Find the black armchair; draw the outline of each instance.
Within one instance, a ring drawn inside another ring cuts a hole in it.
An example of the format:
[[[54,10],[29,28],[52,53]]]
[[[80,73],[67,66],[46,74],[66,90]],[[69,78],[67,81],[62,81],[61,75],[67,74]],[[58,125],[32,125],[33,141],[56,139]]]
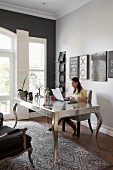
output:
[[[3,125],[3,115],[4,114],[0,113],[0,163],[6,160],[14,158],[19,156],[25,152],[28,151],[28,153],[29,159],[33,167],[33,162],[31,158],[32,149],[31,142],[31,138],[30,136],[26,134],[27,128],[21,129],[14,129],[8,126]]]

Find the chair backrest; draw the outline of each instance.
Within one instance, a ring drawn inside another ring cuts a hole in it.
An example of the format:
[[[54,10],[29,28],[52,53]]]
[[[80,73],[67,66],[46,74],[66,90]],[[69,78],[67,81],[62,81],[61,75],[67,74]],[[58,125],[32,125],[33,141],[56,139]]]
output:
[[[92,90],[86,90],[88,99],[87,98],[87,103],[91,104],[92,102]]]

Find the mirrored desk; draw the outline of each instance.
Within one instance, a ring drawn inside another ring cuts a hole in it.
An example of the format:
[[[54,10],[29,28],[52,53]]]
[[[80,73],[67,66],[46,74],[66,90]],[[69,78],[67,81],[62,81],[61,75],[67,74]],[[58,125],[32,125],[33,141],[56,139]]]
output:
[[[15,103],[13,109],[13,111],[15,115],[16,119],[17,120],[18,117],[17,116],[16,109],[18,105],[20,105],[32,110],[39,112],[43,114],[52,118],[52,127],[53,131],[54,149],[54,164],[55,164],[57,160],[57,156],[58,138],[58,122],[60,118],[69,117],[71,118],[72,116],[74,119],[74,116],[87,114],[92,113],[90,114],[94,113],[96,115],[97,119],[96,136],[96,140],[99,147],[100,147],[98,141],[98,133],[102,123],[102,118],[100,114],[99,107],[99,105],[94,105],[82,103],[69,104],[66,102],[55,101],[51,101],[51,106],[43,106],[44,102],[44,100],[43,98],[39,98],[39,100],[35,101],[25,101],[18,98],[16,98],[14,99]],[[16,123],[18,122],[16,120]],[[16,126],[16,124],[14,125]]]

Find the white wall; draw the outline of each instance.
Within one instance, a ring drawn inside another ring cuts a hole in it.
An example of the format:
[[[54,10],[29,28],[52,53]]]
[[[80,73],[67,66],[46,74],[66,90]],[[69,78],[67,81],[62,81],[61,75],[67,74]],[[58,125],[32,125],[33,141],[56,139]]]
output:
[[[66,51],[66,92],[68,96],[72,91],[71,82],[69,79],[69,58],[72,57],[81,55],[86,54],[91,54],[95,52],[97,52],[108,51],[113,50],[113,0],[94,0],[88,4],[85,5],[79,9],[61,18],[56,21],[56,62],[60,51]],[[108,81],[106,82],[99,82],[93,81],[89,80],[81,80],[81,82],[84,88],[93,90],[93,103],[99,104],[101,107],[100,109],[103,120],[103,125],[101,129],[101,131],[102,131],[108,134],[113,135],[112,130],[113,132],[113,79],[108,79]],[[96,122],[96,119],[94,115],[92,118],[92,122]]]

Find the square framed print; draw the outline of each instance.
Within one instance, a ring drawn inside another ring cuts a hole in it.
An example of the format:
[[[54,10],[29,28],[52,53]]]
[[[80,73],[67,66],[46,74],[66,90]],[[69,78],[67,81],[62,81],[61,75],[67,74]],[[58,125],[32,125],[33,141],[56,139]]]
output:
[[[107,81],[107,52],[105,51],[106,52],[101,52],[95,53],[91,55],[91,80],[94,81]]]
[[[79,57],[77,56],[75,57],[70,57],[70,79],[72,79],[74,77],[78,77],[79,75]]]
[[[59,74],[59,83],[64,83],[65,81],[65,75],[63,74]]]
[[[59,66],[59,72],[65,72],[65,63],[60,63]]]
[[[60,82],[59,87],[61,87],[65,88],[65,82]]]
[[[108,63],[109,61],[108,68],[108,78],[113,78],[113,51],[109,51],[108,54]]]
[[[79,57],[79,78],[82,79],[88,79],[89,77],[89,55],[83,55]]]
[[[66,52],[64,51],[62,52],[60,52],[59,55],[58,61],[61,62],[65,62],[65,58]]]

